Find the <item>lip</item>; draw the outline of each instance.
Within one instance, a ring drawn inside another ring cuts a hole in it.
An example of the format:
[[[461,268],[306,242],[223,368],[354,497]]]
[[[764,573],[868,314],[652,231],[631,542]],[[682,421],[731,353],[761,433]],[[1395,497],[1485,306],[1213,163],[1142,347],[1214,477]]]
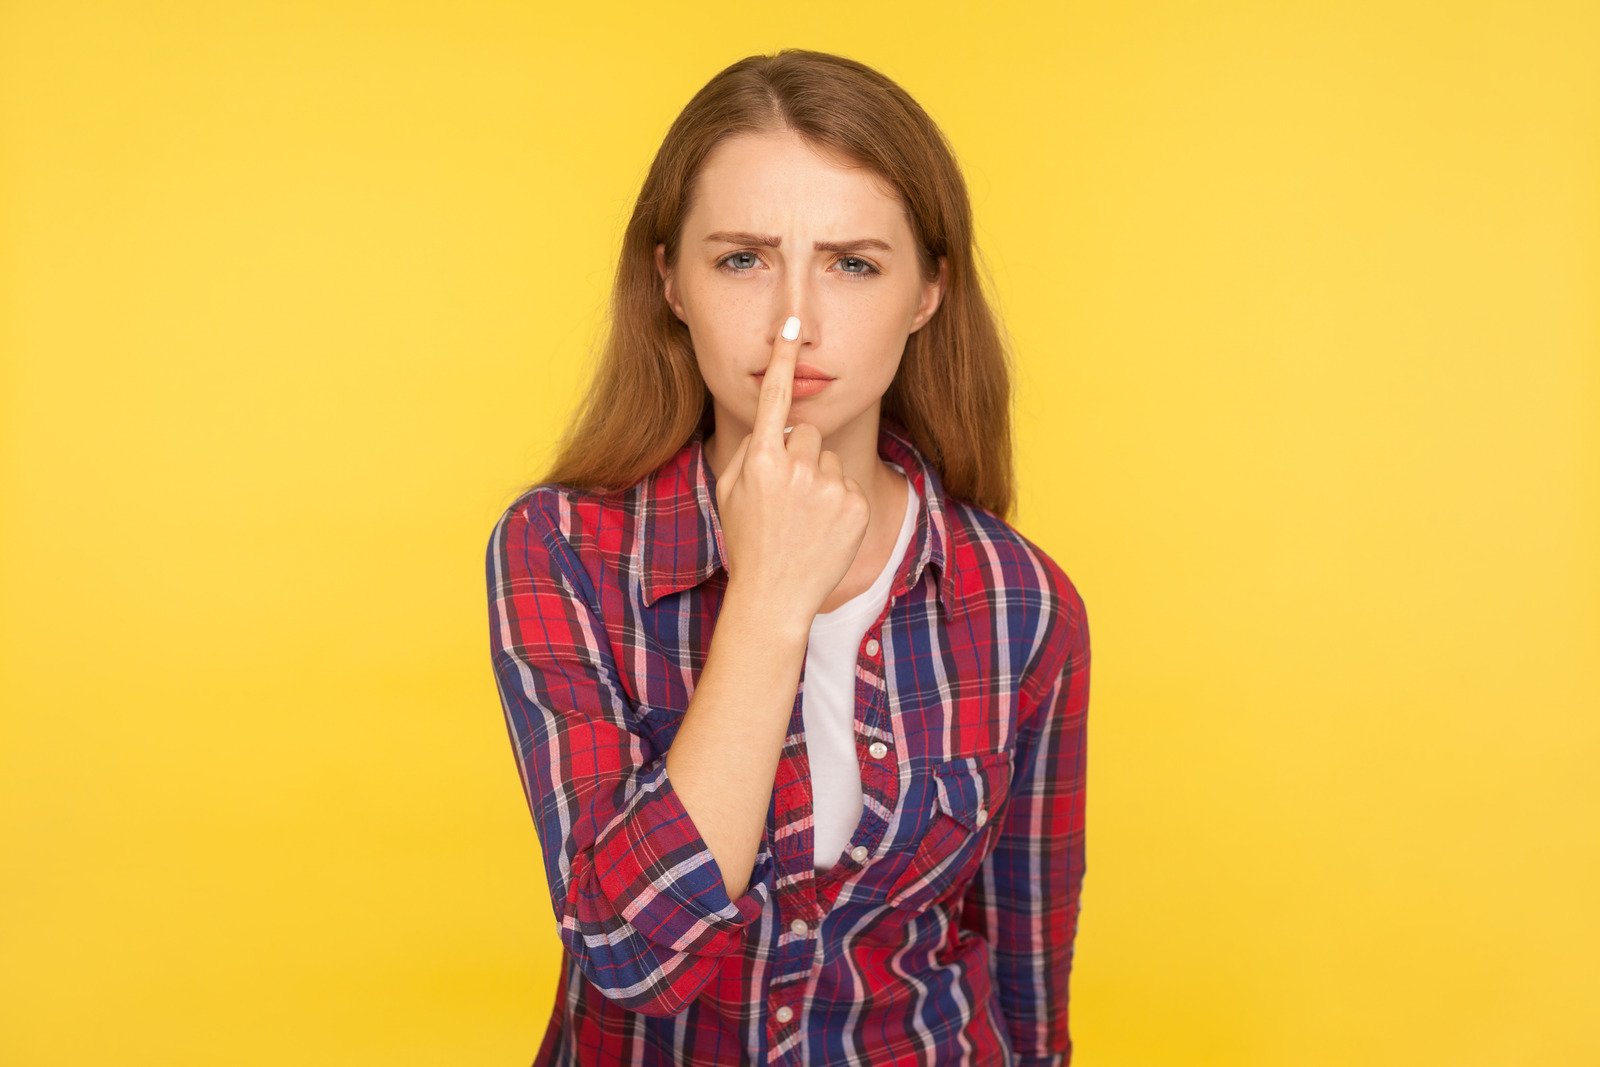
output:
[[[803,362],[796,364],[793,375],[795,380],[819,380],[828,381],[835,380],[833,376],[829,375],[812,365]],[[754,372],[754,376],[759,378],[764,376],[765,370]]]

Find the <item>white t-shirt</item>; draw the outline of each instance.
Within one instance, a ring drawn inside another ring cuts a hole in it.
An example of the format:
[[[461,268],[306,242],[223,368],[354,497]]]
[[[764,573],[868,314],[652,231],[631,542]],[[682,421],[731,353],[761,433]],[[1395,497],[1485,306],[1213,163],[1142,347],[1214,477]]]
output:
[[[804,678],[803,709],[804,730],[810,767],[814,815],[814,867],[821,872],[837,864],[858,825],[864,808],[855,734],[856,666],[862,639],[887,603],[890,587],[914,531],[919,498],[907,478],[908,503],[898,539],[883,570],[870,588],[833,610],[815,616],[810,629]]]

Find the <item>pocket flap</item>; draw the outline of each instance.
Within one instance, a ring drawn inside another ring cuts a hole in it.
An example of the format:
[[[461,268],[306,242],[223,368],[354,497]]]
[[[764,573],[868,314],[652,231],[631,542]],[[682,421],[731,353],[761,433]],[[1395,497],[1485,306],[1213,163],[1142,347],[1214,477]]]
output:
[[[937,802],[941,810],[970,830],[981,830],[996,813],[1006,798],[1012,766],[1007,753],[997,752],[983,755],[959,757],[936,764],[934,768]]]

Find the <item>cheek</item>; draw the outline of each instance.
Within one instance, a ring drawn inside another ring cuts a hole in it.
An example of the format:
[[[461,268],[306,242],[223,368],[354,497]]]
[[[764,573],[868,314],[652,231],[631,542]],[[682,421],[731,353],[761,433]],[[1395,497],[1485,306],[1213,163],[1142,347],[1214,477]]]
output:
[[[843,330],[842,336],[848,339],[848,345],[868,367],[884,366],[884,374],[892,377],[892,369],[904,347],[910,314],[904,301],[896,294],[885,293],[882,298],[857,301],[848,314],[837,317],[838,328]]]
[[[682,298],[699,369],[708,384],[717,389],[741,388],[752,370],[763,363],[768,352],[761,339],[771,332],[775,295],[769,287],[748,283],[728,283],[713,277],[698,279],[683,292]]]
[[[765,315],[767,301],[754,285],[729,285],[714,276],[696,277],[683,280],[679,295],[686,317],[695,330],[709,337],[724,335]]]
[[[883,279],[860,285],[868,291],[840,304],[840,310],[847,311],[857,332],[862,336],[868,336],[880,341],[908,333],[910,321],[918,304],[920,289],[914,281],[898,275],[891,280]]]
[[[748,374],[760,357],[751,339],[759,337],[762,328],[761,315],[735,302],[723,300],[704,302],[690,309],[689,328],[696,361],[701,375],[713,392],[727,394],[742,387]]]

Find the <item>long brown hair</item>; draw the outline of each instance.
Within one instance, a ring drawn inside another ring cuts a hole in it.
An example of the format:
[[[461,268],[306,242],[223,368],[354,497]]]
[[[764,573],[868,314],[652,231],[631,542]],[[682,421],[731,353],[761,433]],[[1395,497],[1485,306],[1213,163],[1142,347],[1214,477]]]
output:
[[[654,260],[656,244],[664,244],[666,263],[676,265],[681,231],[702,162],[721,140],[743,133],[793,130],[821,151],[866,167],[900,195],[927,281],[937,278],[939,256],[946,256],[946,288],[936,313],[909,338],[899,369],[881,404],[880,419],[897,423],[937,471],[947,493],[1010,521],[1015,502],[1010,418],[1011,372],[1008,347],[980,287],[966,184],[942,132],[910,95],[882,74],[854,60],[823,52],[789,49],[740,59],[719,73],[692,98],[670,128],[647,174],[625,233],[612,295],[610,329],[596,371],[578,412],[560,440],[553,466],[538,484],[556,483],[606,494],[622,491],[665,463],[699,427],[711,425],[711,397],[696,363],[687,327],[668,307]]]

